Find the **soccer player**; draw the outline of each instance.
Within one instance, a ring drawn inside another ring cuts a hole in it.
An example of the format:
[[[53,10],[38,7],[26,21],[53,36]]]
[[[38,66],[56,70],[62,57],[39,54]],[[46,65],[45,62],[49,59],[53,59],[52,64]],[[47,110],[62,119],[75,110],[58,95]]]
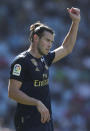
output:
[[[67,9],[70,16],[72,20],[72,23],[69,31],[60,47],[52,51],[50,51],[50,49],[54,40],[54,32],[51,28],[46,25],[42,24],[44,23],[36,22],[37,23],[31,25],[30,28],[30,41],[31,43],[29,49],[23,52],[17,56],[14,60],[11,65],[10,78],[8,86],[8,94],[10,98],[14,100],[18,103],[17,106],[15,116],[15,125],[16,131],[54,131],[53,126],[52,114],[51,107],[50,91],[49,90],[48,78],[49,76],[48,69],[51,64],[56,62],[70,53],[71,53],[75,43],[77,35],[78,28],[80,20],[80,11],[78,8],[74,8],[72,7],[71,9]]]

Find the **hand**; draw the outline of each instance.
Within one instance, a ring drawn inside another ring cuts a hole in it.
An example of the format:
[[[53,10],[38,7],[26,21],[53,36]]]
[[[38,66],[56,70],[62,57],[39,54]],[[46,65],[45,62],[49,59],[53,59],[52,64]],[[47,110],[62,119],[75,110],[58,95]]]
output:
[[[75,22],[79,23],[80,21],[80,9],[72,7],[71,9],[67,8],[68,11],[71,18],[73,22]]]
[[[44,104],[40,101],[38,101],[37,106],[37,110],[40,112],[41,116],[41,121],[42,123],[49,122],[50,118],[50,114],[49,111]]]

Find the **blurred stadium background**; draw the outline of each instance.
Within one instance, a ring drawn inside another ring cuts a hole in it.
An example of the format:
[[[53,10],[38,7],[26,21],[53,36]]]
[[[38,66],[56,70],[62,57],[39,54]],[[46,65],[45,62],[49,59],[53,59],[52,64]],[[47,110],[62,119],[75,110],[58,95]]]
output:
[[[69,8],[73,7],[77,7],[81,9],[81,20],[79,28],[78,36],[75,47],[72,53],[65,58],[53,65],[50,69],[50,87],[52,99],[52,106],[54,122],[55,131],[90,131],[90,0],[0,0],[0,131],[14,131],[13,116],[15,111],[16,103],[8,98],[8,84],[10,65],[11,62],[16,55],[25,50],[28,49],[29,45],[28,36],[29,38],[29,26],[33,23],[39,20],[49,25],[55,30],[56,34],[55,38],[55,42],[52,49],[56,48],[60,45],[68,31],[71,23],[71,20],[68,15],[66,8],[69,7]]]

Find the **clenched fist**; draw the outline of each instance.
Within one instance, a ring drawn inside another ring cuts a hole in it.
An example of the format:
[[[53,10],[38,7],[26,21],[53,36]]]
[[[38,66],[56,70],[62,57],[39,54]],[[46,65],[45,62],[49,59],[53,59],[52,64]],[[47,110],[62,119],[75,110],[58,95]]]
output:
[[[72,7],[71,9],[67,8],[69,14],[73,22],[78,22],[79,24],[80,20],[80,9]]]

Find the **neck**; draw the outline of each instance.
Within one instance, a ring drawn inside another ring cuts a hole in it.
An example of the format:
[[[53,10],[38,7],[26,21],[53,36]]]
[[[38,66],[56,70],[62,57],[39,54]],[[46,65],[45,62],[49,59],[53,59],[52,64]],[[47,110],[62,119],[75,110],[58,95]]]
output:
[[[29,52],[32,56],[33,56],[37,58],[41,58],[43,56],[39,54],[38,50],[37,50],[31,46],[30,45]]]

